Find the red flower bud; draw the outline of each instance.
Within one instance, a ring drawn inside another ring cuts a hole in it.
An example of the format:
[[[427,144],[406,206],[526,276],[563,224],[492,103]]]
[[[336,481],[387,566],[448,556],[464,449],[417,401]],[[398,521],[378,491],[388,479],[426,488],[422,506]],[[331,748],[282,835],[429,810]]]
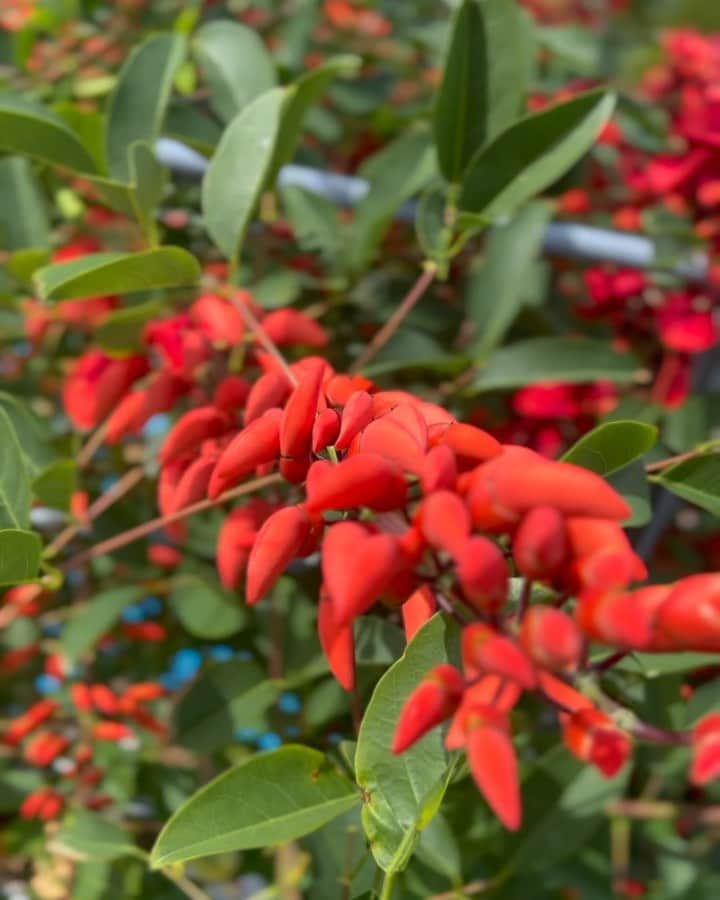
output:
[[[318,613],[318,627],[320,642],[332,673],[337,680],[346,691],[352,691],[355,685],[355,654],[353,628],[352,624],[341,627],[337,624],[333,602],[321,589]]]
[[[238,587],[245,570],[248,557],[258,531],[272,509],[263,500],[251,499],[248,503],[234,509],[226,518],[219,531],[216,552],[218,570],[223,586],[231,590]]]
[[[665,600],[659,607],[657,613],[656,626],[659,636],[677,650],[704,652],[720,652],[720,574],[708,573],[686,577],[676,583]]]
[[[565,521],[562,515],[553,507],[544,506],[533,509],[525,515],[518,528],[513,541],[513,557],[518,570],[522,574],[531,579],[541,579],[552,578],[561,568],[565,562],[568,550]]]
[[[499,455],[502,450],[500,443],[486,431],[469,424],[455,422],[446,427],[442,426],[435,429],[431,438],[431,444],[435,445],[441,443],[453,450],[461,468],[470,467]]]
[[[670,586],[654,585],[625,593],[597,591],[588,591],[582,594],[575,609],[575,619],[581,629],[590,639],[604,642],[620,648],[650,650],[651,646],[659,643],[655,627],[656,612],[670,594]],[[663,644],[663,649],[670,648]]]
[[[58,704],[54,700],[44,699],[31,706],[26,712],[13,721],[7,728],[4,735],[4,741],[12,746],[17,745],[20,741],[53,715],[58,708]]]
[[[91,695],[89,685],[80,682],[70,685],[70,695],[73,703],[78,710],[85,712],[92,710],[93,706],[92,696]]]
[[[462,658],[465,675],[469,679],[473,679],[483,674],[495,674],[515,682],[525,689],[534,689],[538,681],[533,665],[523,651],[509,638],[495,631],[483,623],[474,623],[465,627],[462,632]]]
[[[577,757],[583,761],[591,763],[607,778],[615,777],[631,755],[631,744],[628,735],[618,728],[606,714],[594,708],[585,708],[577,711],[567,718],[563,727],[563,735],[566,746]]]
[[[159,453],[159,460],[162,465],[185,454],[192,453],[207,439],[225,434],[231,425],[231,421],[226,413],[213,406],[205,406],[193,409],[183,415],[176,423],[166,438]]]
[[[299,381],[285,405],[280,430],[280,452],[283,457],[292,458],[307,458],[311,445],[312,433],[321,393],[322,382],[326,369],[325,361],[319,361]]]
[[[287,566],[300,552],[310,533],[311,521],[307,513],[301,506],[284,507],[274,513],[267,519],[257,535],[249,556],[247,568],[246,601],[251,605],[257,602],[270,590]]]
[[[692,764],[690,774],[690,778],[694,785],[702,786],[720,777],[720,713],[712,713],[707,715],[696,724],[692,732]]]
[[[311,445],[312,453],[317,454],[323,451],[326,447],[334,445],[339,433],[340,427],[340,419],[336,411],[331,408],[326,408],[319,413],[313,426]]]
[[[397,725],[392,744],[392,753],[398,754],[404,751],[431,730],[451,716],[459,706],[465,687],[465,682],[461,674],[451,665],[443,664],[432,669],[405,702]]]
[[[347,448],[354,437],[373,420],[373,404],[371,395],[365,391],[357,391],[348,398],[342,413],[340,432],[335,442],[337,450],[343,450]]]
[[[411,404],[402,404],[381,417],[377,418],[364,428],[358,439],[357,449],[364,454],[377,454],[393,462],[404,470],[415,473],[421,470],[427,446],[427,431],[423,418]]]
[[[292,392],[292,386],[285,372],[271,372],[261,375],[250,389],[247,399],[243,422],[246,426],[269,410],[283,405]]]
[[[402,473],[396,464],[374,453],[363,453],[343,460],[340,464],[317,470],[317,476],[307,483],[307,504],[309,512],[315,514],[331,509],[344,510],[364,506],[377,511],[386,511],[403,506],[406,498],[407,486]]]
[[[511,740],[506,716],[491,707],[476,707],[466,716],[466,752],[472,776],[491,809],[506,828],[514,832],[521,826],[522,814],[519,786],[519,777],[516,754]]]
[[[181,564],[183,558],[181,552],[176,548],[167,544],[152,544],[148,549],[148,558],[151,563],[162,568],[169,569],[175,569]]]
[[[429,450],[423,461],[420,471],[420,476],[423,493],[429,494],[439,490],[454,490],[457,482],[457,464],[454,452],[446,444],[439,444]]]
[[[474,607],[481,611],[494,611],[500,608],[506,601],[509,589],[509,572],[503,554],[497,546],[486,538],[477,536],[469,538],[456,557],[458,579],[466,597]]]
[[[402,615],[406,638],[409,642],[426,621],[430,619],[437,609],[437,604],[432,591],[426,583],[417,588],[414,592],[402,605]]]
[[[357,375],[353,376],[339,374],[331,377],[326,383],[324,387],[325,395],[329,404],[338,407],[343,407],[354,393],[358,391],[366,391],[370,393],[374,390],[374,386],[372,382],[362,376]]]
[[[92,703],[97,710],[106,715],[116,715],[118,708],[118,702],[116,697],[112,691],[106,686],[101,684],[94,684],[89,687],[89,692]]]
[[[454,556],[459,556],[469,538],[471,527],[470,516],[464,503],[458,495],[448,490],[443,490],[430,494],[423,499],[416,510],[414,521],[429,545],[436,549],[444,551]]]
[[[95,740],[112,741],[117,741],[130,736],[133,734],[132,730],[126,725],[122,723],[113,721],[102,721],[95,724],[92,729],[92,736]]]
[[[243,407],[246,403],[250,392],[251,386],[249,382],[243,377],[236,375],[229,375],[220,382],[215,389],[212,400],[212,404],[219,409],[226,412],[231,413]]]
[[[280,453],[280,424],[283,411],[273,408],[244,428],[229,444],[220,457],[210,479],[208,493],[209,499],[215,499],[223,493],[255,470],[259,465],[275,461]]]
[[[210,341],[225,345],[233,346],[242,343],[245,330],[244,320],[239,310],[226,300],[213,294],[206,294],[199,297],[191,306],[188,312],[191,320]]]
[[[164,508],[164,515],[170,515],[205,498],[210,480],[218,460],[218,453],[210,455],[203,454],[192,461],[187,467],[180,478],[171,496],[166,502]]]
[[[323,348],[329,343],[329,336],[326,330],[314,320],[300,311],[290,307],[285,307],[269,313],[262,321],[263,329],[270,339],[278,346],[297,344],[315,348]]]
[[[62,796],[48,787],[44,787],[28,795],[20,807],[20,816],[24,819],[39,819],[43,821],[49,821],[57,817],[63,809],[64,801]]]
[[[522,645],[536,664],[556,672],[572,672],[576,670],[581,660],[584,648],[584,640],[574,620],[562,611],[548,606],[537,605],[528,609],[523,618],[521,629],[521,639]]]
[[[37,734],[29,741],[24,750],[24,757],[27,762],[38,767],[45,767],[51,764],[53,760],[65,751],[69,745],[68,739],[60,735],[49,732],[42,732]]]
[[[353,619],[363,614],[382,596],[396,574],[401,561],[396,537],[385,534],[372,534],[356,522],[342,522],[332,525],[327,531],[322,548],[322,569],[325,585],[334,606],[336,623],[342,627],[351,623]]]

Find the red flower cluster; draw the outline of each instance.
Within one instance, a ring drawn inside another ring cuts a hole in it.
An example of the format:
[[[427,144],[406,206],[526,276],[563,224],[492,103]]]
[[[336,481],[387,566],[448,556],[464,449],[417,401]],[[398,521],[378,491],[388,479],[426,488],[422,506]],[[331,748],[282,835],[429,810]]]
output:
[[[186,503],[205,490],[215,499],[253,474],[266,474],[276,465],[284,479],[300,488],[296,503],[278,505],[255,499],[231,511],[220,532],[217,561],[224,584],[236,587],[245,573],[247,603],[258,603],[292,561],[320,550],[322,575],[318,619],[320,639],[333,673],[348,691],[355,683],[353,622],[379,602],[400,608],[409,638],[439,607],[462,621],[462,672],[447,664],[433,670],[406,703],[392,746],[399,753],[449,717],[448,748],[465,747],[474,777],[493,810],[510,829],[518,828],[521,818],[516,759],[511,739],[509,713],[526,690],[536,693],[558,711],[567,748],[607,776],[616,774],[630,754],[630,735],[569,682],[588,667],[587,641],[600,641],[619,649],[665,650],[720,649],[720,575],[693,576],[674,585],[630,588],[648,575],[619,524],[631,514],[627,503],[598,475],[569,463],[551,461],[524,447],[501,444],[482,429],[457,421],[447,410],[400,391],[378,391],[368,380],[335,373],[325,360],[310,357],[283,370],[276,363],[247,393],[243,428],[238,431],[217,407],[190,411],[178,421],[162,449],[161,505],[167,509],[165,472],[186,453],[192,457],[191,469],[204,465],[191,493],[172,485]],[[530,599],[535,581],[554,591],[558,606],[576,596],[575,614]],[[714,760],[718,740],[700,736],[698,746]],[[511,577],[523,576],[519,599]],[[203,439],[213,444],[213,454],[200,449]]]

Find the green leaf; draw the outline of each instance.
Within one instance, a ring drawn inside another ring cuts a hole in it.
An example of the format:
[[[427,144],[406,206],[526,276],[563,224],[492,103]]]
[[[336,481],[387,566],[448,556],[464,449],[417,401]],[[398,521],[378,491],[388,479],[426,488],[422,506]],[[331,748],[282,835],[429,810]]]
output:
[[[42,549],[42,544],[40,538],[35,532],[17,529],[2,529],[0,533],[0,585],[8,585],[35,580],[37,577]]]
[[[239,257],[244,236],[266,180],[279,132],[282,113],[286,95],[282,88],[274,88],[257,98],[235,117],[223,134],[203,181],[202,192],[203,215],[207,229],[214,242],[231,262],[235,263]]]
[[[37,269],[48,263],[51,255],[49,249],[29,248],[15,251],[10,257],[6,264],[7,270],[25,287],[32,287],[32,276]]]
[[[506,838],[505,849],[508,860],[507,868],[512,871],[549,868],[570,857],[588,842],[594,832],[607,823],[605,808],[608,802],[622,794],[629,778],[629,765],[615,778],[606,779],[593,767],[585,765],[570,757],[566,749],[560,746],[548,752],[541,760],[529,777],[523,781],[523,796],[525,811],[523,827],[517,834]]]
[[[494,351],[479,372],[474,381],[474,386],[480,391],[516,388],[539,381],[562,381],[572,383],[584,383],[603,378],[618,384],[632,382],[639,367],[637,360],[629,354],[614,351],[609,342],[591,339],[556,337],[542,337],[519,341]]]
[[[443,79],[435,104],[433,124],[440,168],[448,181],[457,181],[476,151],[512,123],[520,114],[527,86],[527,71],[517,64],[525,58],[523,44],[526,31],[521,11],[513,0],[463,0],[455,18]]]
[[[637,460],[611,474],[607,479],[609,483],[628,503],[632,510],[631,518],[623,523],[624,527],[639,527],[648,523],[652,516],[652,509],[648,479],[643,463]]]
[[[157,242],[157,227],[155,221],[155,212],[162,199],[168,178],[167,171],[158,161],[152,146],[144,142],[136,142],[129,149],[130,174],[132,185],[132,199],[136,218],[146,234],[153,243]]]
[[[172,817],[160,833],[151,854],[151,866],[157,868],[214,854],[281,844],[310,833],[361,801],[360,794],[350,781],[335,770],[323,754],[313,749],[291,745],[256,756],[216,778],[187,801]]]
[[[125,586],[107,590],[96,595],[81,611],[68,621],[62,632],[60,643],[63,654],[72,662],[76,661],[100,639],[103,635],[114,627],[126,607],[139,600],[142,595],[142,588],[134,586]]]
[[[620,661],[613,667],[623,671],[642,674],[644,678],[654,679],[668,675],[694,671],[704,667],[717,666],[720,662],[720,654],[714,653],[689,652],[655,653],[639,653],[635,652]]]
[[[406,201],[425,187],[436,175],[436,155],[427,131],[423,129],[416,131],[408,131],[385,146],[366,161],[358,173],[370,183],[367,195],[359,204],[355,213],[353,241],[351,248],[352,267],[357,271],[363,270],[374,255],[398,208]]]
[[[655,426],[633,421],[621,420],[600,425],[580,438],[563,456],[564,460],[591,470],[603,476],[608,475],[622,468],[640,457],[651,449],[657,441],[658,430]]]
[[[71,459],[60,459],[51,464],[36,476],[32,483],[32,490],[37,499],[42,503],[51,508],[67,511],[70,505],[71,497],[77,486],[77,466],[75,461]]]
[[[0,195],[3,201],[0,207],[0,246],[5,250],[18,250],[26,248],[44,248],[49,246],[49,238],[50,224],[45,200],[28,160],[17,157],[8,157],[0,161]]]
[[[94,173],[96,169],[93,159],[76,135],[61,118],[40,104],[26,98],[3,92],[0,96],[0,150],[36,159],[44,163],[84,173]]]
[[[441,264],[447,256],[447,249],[444,245],[447,226],[445,220],[447,196],[445,186],[437,185],[432,185],[424,191],[418,202],[415,215],[415,228],[418,240],[427,258]]]
[[[120,309],[106,316],[100,325],[95,328],[94,337],[98,344],[107,352],[113,354],[125,354],[137,350],[140,344],[143,328],[148,321],[161,315],[166,309],[166,304],[158,300],[153,300]]]
[[[285,211],[299,246],[309,252],[318,253],[329,266],[336,270],[341,269],[345,255],[343,237],[343,228],[339,219],[337,207],[328,200],[299,187],[293,186],[284,186],[279,189]]]
[[[539,255],[545,230],[551,211],[547,203],[537,202],[529,205],[510,222],[492,229],[487,240],[483,265],[471,274],[467,287],[466,296],[467,317],[474,325],[476,337],[469,352],[474,358],[482,358],[501,343],[527,298],[525,291],[530,269]]]
[[[209,104],[222,121],[228,122],[255,98],[276,85],[276,77],[272,60],[259,36],[251,29],[231,20],[217,20],[205,24],[197,31],[192,41],[192,50],[203,72],[209,91]]]
[[[107,861],[130,855],[144,856],[143,852],[133,844],[131,837],[122,827],[90,811],[78,809],[69,814],[63,821],[59,831],[52,837],[52,849],[63,855],[79,861]]]
[[[359,71],[361,60],[358,56],[348,54],[329,58],[320,65],[304,74],[288,87],[282,110],[279,131],[274,147],[273,157],[265,178],[266,188],[271,187],[281,167],[292,160],[301,135],[305,117],[312,106],[316,104],[333,81],[339,77],[350,77]]]
[[[615,97],[602,91],[591,91],[544,111],[528,116],[509,128],[473,157],[463,181],[459,205],[461,209],[494,218],[510,214],[521,204],[551,185],[585,155],[612,114]]]
[[[31,476],[35,476],[43,469],[52,463],[55,455],[48,446],[50,436],[47,424],[38,418],[27,405],[14,395],[0,391],[0,408],[8,417],[12,425],[24,455]]]
[[[169,601],[172,608],[187,631],[197,637],[208,639],[218,639],[228,637],[238,632],[246,620],[247,614],[245,608],[237,597],[221,591],[203,580],[199,575],[183,573],[175,579]]]
[[[31,495],[28,470],[18,437],[8,414],[0,406],[0,528],[28,529],[30,522],[30,511]]]
[[[78,299],[108,294],[121,294],[194,284],[202,273],[197,259],[182,248],[166,246],[151,250],[134,253],[93,253],[71,261],[41,268],[35,273],[34,283],[42,299],[49,300]]]
[[[676,495],[708,511],[716,516],[720,516],[720,452],[708,452],[681,462],[663,471],[652,479]]]
[[[408,697],[432,667],[448,660],[445,645],[447,624],[442,616],[434,616],[415,636],[401,657],[378,682],[366,710],[360,729],[355,757],[356,779],[366,798],[362,815],[364,828],[376,862],[386,871],[401,870],[406,864],[418,835],[426,797],[447,770],[448,759],[439,729],[435,729],[403,754],[393,756],[390,746],[400,713]]]
[[[198,678],[176,707],[174,717],[175,740],[180,744],[198,753],[212,753],[230,744],[239,727],[263,728],[266,710],[274,703],[282,688],[281,682],[269,681],[259,666],[254,661],[233,659],[212,666]]]
[[[106,156],[109,172],[113,179],[122,182],[130,182],[132,178],[130,156],[129,152],[133,144],[139,141],[147,142],[152,146],[159,135],[170,95],[174,73],[182,61],[185,50],[185,39],[178,35],[160,34],[148,38],[132,50],[120,72],[117,84],[109,102],[107,128],[105,138]]]

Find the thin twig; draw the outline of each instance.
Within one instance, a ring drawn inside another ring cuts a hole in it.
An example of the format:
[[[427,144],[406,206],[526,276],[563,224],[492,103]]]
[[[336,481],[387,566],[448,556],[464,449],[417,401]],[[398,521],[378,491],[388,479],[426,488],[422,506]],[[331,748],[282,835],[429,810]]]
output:
[[[240,496],[256,491],[273,484],[279,483],[282,479],[279,473],[252,480],[228,491],[213,500],[203,500],[175,512],[167,516],[161,516],[107,539],[72,557],[60,566],[61,571],[68,571],[79,567],[91,559],[114,551],[129,544],[170,524],[215,507]]]
[[[377,332],[364,350],[349,369],[350,374],[354,374],[364,368],[367,364],[391,338],[398,329],[402,322],[422,297],[437,275],[437,266],[431,262],[426,262],[423,271],[407,294],[382,328]]]
[[[83,530],[104,512],[133,488],[142,478],[144,474],[143,466],[137,466],[127,472],[114,484],[107,491],[100,495],[88,509],[87,514],[87,520],[83,522],[73,522],[60,532],[52,542],[46,547],[45,555],[48,559],[57,555],[79,532]]]
[[[163,868],[158,871],[175,885],[190,900],[211,900],[211,896],[183,875],[177,873],[168,868]]]
[[[652,473],[665,470],[665,469],[680,463],[700,456],[712,450],[712,445],[704,445],[704,446],[645,465],[645,469],[646,473]]]
[[[254,337],[277,362],[293,387],[297,386],[297,379],[283,355],[275,343],[270,337],[250,308],[248,304],[242,301],[235,292],[227,292],[226,297],[240,313]]]
[[[79,452],[77,456],[77,464],[79,469],[84,469],[90,462],[95,453],[102,444],[105,439],[108,428],[108,420],[107,420],[99,426],[88,439]]]
[[[464,885],[461,887],[448,891],[432,895],[428,900],[458,900],[463,897],[474,896],[484,893],[495,886],[495,882],[488,880],[479,880]]]

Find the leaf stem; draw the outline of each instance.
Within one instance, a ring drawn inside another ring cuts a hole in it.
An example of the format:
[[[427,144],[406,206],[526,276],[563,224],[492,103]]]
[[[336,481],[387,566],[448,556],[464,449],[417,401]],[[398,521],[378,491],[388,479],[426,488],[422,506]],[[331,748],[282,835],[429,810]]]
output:
[[[396,871],[387,871],[385,874],[379,898],[379,900],[391,900],[394,888],[396,875]]]
[[[103,541],[72,557],[60,566],[61,571],[68,571],[77,568],[93,558],[110,553],[170,524],[207,510],[240,496],[254,492],[270,485],[283,481],[278,473],[249,481],[226,492],[214,500],[202,500],[167,516],[158,517]]]
[[[391,338],[398,329],[403,321],[422,297],[437,275],[438,268],[436,263],[428,261],[424,265],[423,271],[395,311],[382,328],[378,331],[364,350],[349,369],[349,374],[355,374],[367,365],[367,364]]]
[[[163,868],[159,870],[161,874],[174,884],[190,900],[211,900],[210,896],[203,890],[183,875],[174,873],[168,868]]]

